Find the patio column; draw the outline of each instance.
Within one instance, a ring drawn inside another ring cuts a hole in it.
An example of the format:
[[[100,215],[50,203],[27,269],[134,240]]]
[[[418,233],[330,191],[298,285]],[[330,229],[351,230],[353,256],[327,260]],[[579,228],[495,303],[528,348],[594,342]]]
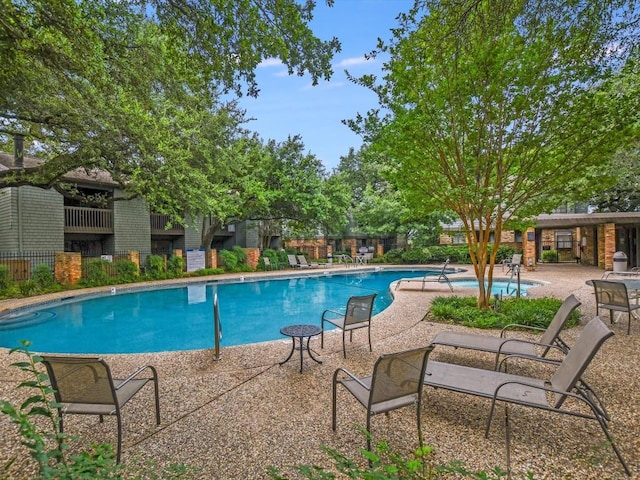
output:
[[[615,252],[616,247],[615,228],[615,223],[608,223],[603,225],[603,233],[602,238],[604,239],[604,243],[602,251],[604,252],[604,270],[613,270],[613,256]]]

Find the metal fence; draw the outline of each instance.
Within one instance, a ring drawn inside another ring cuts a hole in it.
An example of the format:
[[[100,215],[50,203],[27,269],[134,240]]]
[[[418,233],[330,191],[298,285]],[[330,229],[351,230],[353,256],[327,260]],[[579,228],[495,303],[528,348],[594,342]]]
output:
[[[55,270],[55,256],[57,252],[0,252],[0,265],[6,265],[11,279],[16,282],[23,282],[31,279],[35,266],[42,264],[46,264],[53,273]],[[129,258],[129,252],[112,252],[98,255],[92,255],[82,254],[82,276],[86,277],[89,264],[97,259],[104,260],[103,264],[103,268],[106,273],[112,276],[117,276],[116,263],[120,260]],[[172,251],[155,250],[150,252],[139,252],[140,266],[141,273],[144,273],[147,259],[150,255],[158,255],[164,258],[165,262],[171,257]]]
[[[31,279],[32,272],[37,265],[46,264],[53,272],[55,264],[55,252],[0,252],[0,263],[8,267],[9,274],[13,281],[20,282]]]

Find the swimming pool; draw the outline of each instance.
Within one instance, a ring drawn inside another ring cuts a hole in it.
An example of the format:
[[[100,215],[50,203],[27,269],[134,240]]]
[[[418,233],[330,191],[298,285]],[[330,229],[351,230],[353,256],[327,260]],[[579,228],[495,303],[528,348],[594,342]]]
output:
[[[515,296],[518,285],[516,280],[511,281],[500,279],[493,279],[491,293],[493,295],[497,294],[505,296]],[[459,279],[451,280],[451,283],[454,287],[454,292],[456,286],[463,288],[473,288],[478,289],[478,282],[476,279],[467,278],[463,279]],[[527,289],[540,285],[537,283],[526,281],[520,281],[520,290],[521,296],[527,296]]]
[[[17,347],[20,340],[26,339],[32,342],[32,350],[39,352],[108,354],[113,353],[138,353],[213,348],[212,297],[217,291],[223,331],[221,347],[281,339],[280,328],[289,324],[304,323],[319,324],[323,310],[343,308],[350,296],[377,293],[373,314],[379,313],[390,305],[392,297],[389,291],[389,284],[400,278],[417,277],[425,275],[423,270],[383,270],[352,273],[334,273],[327,271],[292,278],[264,279],[232,283],[213,282],[137,291],[114,290],[114,294],[89,298],[83,297],[42,305],[36,309],[22,311],[0,318],[0,347]]]

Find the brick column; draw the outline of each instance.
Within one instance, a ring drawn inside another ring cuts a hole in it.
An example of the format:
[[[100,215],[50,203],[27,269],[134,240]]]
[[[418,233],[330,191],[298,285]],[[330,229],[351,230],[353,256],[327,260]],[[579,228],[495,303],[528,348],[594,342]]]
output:
[[[139,273],[140,269],[140,255],[138,251],[131,251],[127,253],[127,258],[128,260],[133,262],[137,266],[138,270]]]
[[[55,254],[55,278],[58,283],[69,286],[77,284],[82,276],[82,258],[80,253],[71,253],[61,252]]]
[[[602,238],[604,239],[604,246],[603,250],[604,254],[604,270],[613,270],[613,255],[615,252],[616,245],[615,240],[615,223],[608,223],[603,225],[604,234]]]
[[[178,257],[183,258],[183,250],[181,249],[173,249],[172,254],[172,256],[174,256]]]
[[[207,249],[205,252],[205,264],[206,268],[211,268],[213,269],[218,268],[217,250],[213,249]]]
[[[529,227],[523,235],[522,247],[523,249],[523,266],[529,270],[535,270],[536,266],[536,251],[535,232],[535,228]]]
[[[250,266],[254,271],[257,270],[260,257],[260,250],[257,248],[243,248],[247,258],[245,263]]]

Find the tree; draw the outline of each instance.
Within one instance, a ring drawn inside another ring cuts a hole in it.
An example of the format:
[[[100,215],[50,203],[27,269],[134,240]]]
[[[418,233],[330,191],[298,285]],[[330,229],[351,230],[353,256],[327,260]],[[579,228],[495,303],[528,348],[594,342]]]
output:
[[[480,286],[478,305],[487,309],[496,254],[505,222],[525,221],[572,198],[592,193],[599,185],[582,182],[580,192],[574,186],[584,178],[592,178],[597,169],[624,142],[638,106],[638,96],[630,89],[614,91],[611,87],[634,52],[628,40],[636,37],[638,6],[635,2],[596,1],[578,2],[491,0],[470,0],[451,2],[417,1],[410,13],[399,16],[400,24],[389,43],[380,42],[378,50],[390,54],[381,84],[371,75],[353,80],[376,91],[382,109],[357,118],[350,124],[372,142],[372,148],[388,157],[390,172],[414,212],[453,211],[464,223],[472,264]]]
[[[635,212],[640,211],[640,178],[638,174],[640,171],[640,146],[636,143],[630,148],[616,153],[614,157],[603,173],[615,179],[615,184],[608,189],[600,192],[590,199],[589,203],[595,206],[597,212]]]
[[[314,1],[301,4],[293,0],[214,2],[206,0],[158,0],[125,2],[114,0],[35,0],[28,2],[4,0],[0,12],[0,61],[5,66],[0,73],[0,143],[7,145],[15,134],[24,135],[27,152],[47,160],[44,164],[20,170],[0,171],[0,187],[30,185],[46,188],[60,187],[59,177],[77,168],[105,170],[132,193],[144,195],[157,172],[172,162],[176,170],[194,168],[189,162],[190,144],[174,142],[175,133],[200,123],[202,112],[220,109],[219,94],[223,92],[241,93],[243,84],[248,95],[258,95],[254,69],[264,58],[279,57],[292,73],[309,74],[314,82],[331,76],[331,57],[339,48],[338,40],[320,41],[307,26],[313,15]],[[167,153],[166,145],[173,145],[175,151]],[[150,195],[152,209],[157,196]]]

